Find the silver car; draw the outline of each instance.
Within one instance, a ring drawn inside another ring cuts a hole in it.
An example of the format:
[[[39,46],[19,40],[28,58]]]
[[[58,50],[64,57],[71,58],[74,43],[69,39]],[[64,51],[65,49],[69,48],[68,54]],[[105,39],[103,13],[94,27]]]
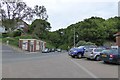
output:
[[[105,49],[101,48],[89,48],[85,50],[84,56],[88,59],[93,59],[97,61],[101,60],[100,59],[100,53]]]

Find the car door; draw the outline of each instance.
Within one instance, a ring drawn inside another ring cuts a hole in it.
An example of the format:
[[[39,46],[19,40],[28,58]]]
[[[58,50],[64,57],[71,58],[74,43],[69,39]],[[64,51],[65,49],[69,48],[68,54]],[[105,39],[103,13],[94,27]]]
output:
[[[93,50],[94,49],[89,49],[91,48],[87,49],[86,48],[84,55],[86,58],[89,58]]]

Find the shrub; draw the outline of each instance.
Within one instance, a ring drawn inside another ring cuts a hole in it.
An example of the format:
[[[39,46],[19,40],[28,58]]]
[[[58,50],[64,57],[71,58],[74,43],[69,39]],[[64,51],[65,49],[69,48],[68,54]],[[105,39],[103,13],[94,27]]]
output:
[[[95,43],[83,41],[79,41],[77,44],[77,46],[89,45],[95,45]]]
[[[3,38],[8,37],[8,33],[2,33],[2,36]]]
[[[58,47],[64,50],[68,50],[68,45],[66,44],[64,44],[60,46]]]
[[[13,37],[21,36],[21,31],[18,30],[16,31],[13,32]]]

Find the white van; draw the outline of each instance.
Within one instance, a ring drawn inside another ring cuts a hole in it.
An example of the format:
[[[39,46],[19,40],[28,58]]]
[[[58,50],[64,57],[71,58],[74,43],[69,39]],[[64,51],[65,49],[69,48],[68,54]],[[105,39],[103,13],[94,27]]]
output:
[[[112,49],[118,49],[118,46],[111,46]]]

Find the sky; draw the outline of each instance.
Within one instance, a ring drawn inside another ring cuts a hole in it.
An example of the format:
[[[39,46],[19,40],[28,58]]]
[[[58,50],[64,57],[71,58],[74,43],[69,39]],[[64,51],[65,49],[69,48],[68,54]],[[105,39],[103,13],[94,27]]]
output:
[[[69,25],[74,24],[80,21],[82,21],[87,18],[89,18],[93,16],[96,16],[101,17],[105,19],[107,19],[111,17],[118,16],[118,1],[120,0],[23,0],[28,6],[33,7],[35,7],[33,6],[37,4],[40,5],[44,5],[46,7],[48,16],[49,16],[48,21],[49,22],[50,22],[52,29],[51,27],[51,31],[53,31],[63,28],[67,28]]]
[[[53,31],[63,28],[67,28],[69,25],[74,24],[80,21],[82,21],[87,18],[89,18],[93,16],[101,17],[105,19],[107,19],[111,17],[118,16],[118,1],[120,0],[23,0],[21,1],[26,2],[27,5],[31,7],[34,7],[36,5],[41,5],[45,6],[46,10],[47,8],[47,13],[49,17],[48,20],[48,22],[50,22],[52,29],[51,27],[51,31]]]

